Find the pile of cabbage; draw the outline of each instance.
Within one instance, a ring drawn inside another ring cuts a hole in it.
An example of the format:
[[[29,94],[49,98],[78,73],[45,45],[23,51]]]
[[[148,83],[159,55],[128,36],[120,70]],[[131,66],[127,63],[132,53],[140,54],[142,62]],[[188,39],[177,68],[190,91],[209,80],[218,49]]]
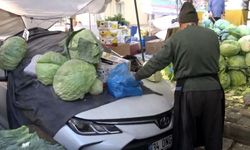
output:
[[[94,34],[90,30],[84,29],[73,33],[66,40],[66,48],[68,48],[68,52],[64,55],[60,53],[49,51],[41,56],[37,61],[36,67],[36,71],[37,79],[42,83],[47,86],[52,85],[55,92],[62,100],[67,101],[73,101],[84,98],[84,96],[88,93],[95,95],[101,94],[103,91],[103,83],[97,77],[96,69],[95,67],[100,61],[103,49],[100,43],[96,38]]]
[[[220,51],[221,55],[219,60],[220,70],[219,74],[220,80],[224,89],[230,88],[245,87],[250,87],[250,28],[245,25],[236,26],[232,24],[226,20],[220,19],[213,24],[212,22],[208,20],[204,20],[203,22],[203,26],[207,27],[215,31],[217,34],[221,42],[220,47]]]
[[[3,150],[64,150],[66,149],[62,146],[56,143],[51,143],[39,137],[37,133],[35,132],[31,132],[27,126],[22,126],[16,129],[6,130],[0,130],[0,149]]]

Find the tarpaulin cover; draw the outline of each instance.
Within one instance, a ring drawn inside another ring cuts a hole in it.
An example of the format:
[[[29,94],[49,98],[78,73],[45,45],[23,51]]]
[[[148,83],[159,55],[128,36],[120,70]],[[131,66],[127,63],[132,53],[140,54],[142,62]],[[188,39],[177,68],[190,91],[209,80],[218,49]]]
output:
[[[7,36],[14,35],[10,33],[17,33],[25,28],[32,29],[30,28],[39,27],[46,29],[50,27],[55,23],[65,17],[71,17],[79,14],[86,13],[94,13],[94,14],[103,12],[105,10],[106,6],[112,0],[0,0],[0,21],[1,19],[0,26],[1,26],[0,31],[0,36],[6,35],[6,30],[8,32]]]
[[[62,41],[66,38],[66,33],[60,32],[52,32],[44,29],[36,28],[31,30],[30,31],[31,35],[28,42],[28,53],[25,58],[17,68],[17,69],[8,73],[8,89],[7,94],[8,116],[11,128],[16,128],[24,124],[32,123],[37,125],[41,127],[47,133],[52,136],[73,116],[81,112],[112,102],[116,100],[105,90],[103,94],[96,96],[86,95],[84,100],[80,100],[72,102],[66,102],[61,100],[54,92],[52,86],[45,86],[39,82],[36,78],[24,73],[24,69],[30,62],[33,56],[44,53],[47,51],[55,51],[59,52],[63,51]],[[144,94],[154,93],[152,91],[144,87]]]

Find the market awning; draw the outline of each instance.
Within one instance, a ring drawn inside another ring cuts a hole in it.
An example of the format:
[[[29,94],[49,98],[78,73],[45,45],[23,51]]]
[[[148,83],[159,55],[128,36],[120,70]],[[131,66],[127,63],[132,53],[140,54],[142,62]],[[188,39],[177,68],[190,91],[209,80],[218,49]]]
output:
[[[104,11],[107,4],[112,0],[0,0],[0,21],[1,19],[0,26],[1,26],[0,31],[0,36],[6,36],[17,33],[25,28],[29,29],[35,27],[49,28],[52,25],[59,20],[64,17],[70,17],[79,14],[88,12],[89,13],[99,13]]]

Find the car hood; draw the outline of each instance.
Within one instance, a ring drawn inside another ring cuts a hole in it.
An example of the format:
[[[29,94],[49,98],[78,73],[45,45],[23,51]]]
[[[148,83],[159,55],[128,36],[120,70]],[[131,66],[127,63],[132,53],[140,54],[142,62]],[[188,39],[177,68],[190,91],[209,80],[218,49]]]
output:
[[[173,91],[173,84],[167,81],[163,80],[161,82],[157,83],[150,82],[146,80],[143,81],[143,82],[145,86],[153,90],[158,92],[163,95],[155,94],[151,94],[139,96],[129,97],[121,99],[118,100],[87,111],[80,113],[75,116],[76,117],[89,120],[96,120],[117,119],[125,119],[129,118],[146,117],[154,116],[160,114],[161,114],[172,109],[174,100]]]

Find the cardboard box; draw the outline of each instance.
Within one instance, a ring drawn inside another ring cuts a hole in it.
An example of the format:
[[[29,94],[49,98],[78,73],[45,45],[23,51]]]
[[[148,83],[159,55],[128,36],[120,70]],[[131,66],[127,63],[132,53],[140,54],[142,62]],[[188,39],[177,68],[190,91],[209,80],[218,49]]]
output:
[[[110,48],[117,53],[122,56],[130,55],[134,55],[138,53],[140,49],[140,47],[139,43],[135,43],[131,44],[119,44],[116,46],[112,46],[108,48]]]
[[[97,25],[98,29],[118,29],[118,21],[108,21],[100,20],[102,21],[97,21]]]
[[[130,71],[130,65],[131,67],[130,61],[119,57],[111,54],[109,53],[103,52],[101,62],[102,63],[98,64],[97,69],[98,78],[103,82],[106,83],[108,76],[112,69],[116,67],[116,65],[120,64],[121,63],[125,63],[129,66],[128,67]]]
[[[101,36],[100,40],[101,44],[106,45],[117,45],[118,41],[117,37],[116,37],[102,38]]]
[[[145,47],[145,49],[146,53],[150,54],[154,54],[155,53],[159,50],[161,49],[165,42],[164,41],[159,39],[154,39],[156,40],[151,40],[146,42]]]

